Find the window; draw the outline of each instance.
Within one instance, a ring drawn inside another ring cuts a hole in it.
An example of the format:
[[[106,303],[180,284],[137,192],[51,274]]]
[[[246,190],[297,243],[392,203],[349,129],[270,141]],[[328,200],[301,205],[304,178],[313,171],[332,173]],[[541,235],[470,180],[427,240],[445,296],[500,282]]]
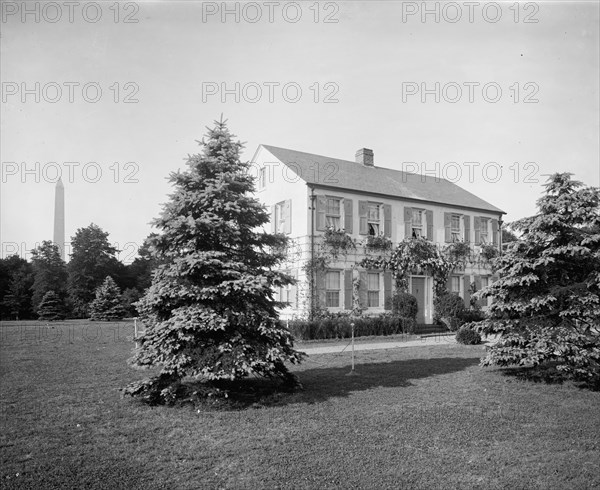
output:
[[[451,292],[461,293],[460,292],[460,277],[458,276],[451,276]]]
[[[451,235],[452,241],[460,241],[461,233],[460,234],[461,228],[460,223],[461,219],[461,215],[452,215],[451,220]]]
[[[479,225],[479,236],[480,242],[481,244],[485,244],[489,243],[488,234],[488,224],[489,220],[486,218],[480,218]]]
[[[412,238],[418,238],[423,236],[423,210],[412,208]]]
[[[325,280],[326,284],[326,307],[340,307],[340,271],[327,271]]]
[[[259,189],[262,189],[266,187],[266,176],[267,168],[263,167],[259,169],[259,176],[258,183]]]
[[[367,307],[379,307],[379,298],[380,292],[379,287],[379,273],[368,273],[367,278]]]
[[[281,287],[280,290],[279,301],[289,303],[291,303],[292,298],[291,295],[291,285],[286,285],[285,287]],[[288,304],[286,307],[289,306]]]
[[[367,216],[368,230],[368,234],[374,236],[379,236],[380,232],[380,205],[375,203],[368,203],[368,212]]]
[[[291,231],[291,200],[288,200],[277,203],[274,207],[274,232],[277,233],[289,234]]]
[[[326,226],[333,228],[337,230],[341,229],[341,198],[332,198],[328,197],[326,201]]]

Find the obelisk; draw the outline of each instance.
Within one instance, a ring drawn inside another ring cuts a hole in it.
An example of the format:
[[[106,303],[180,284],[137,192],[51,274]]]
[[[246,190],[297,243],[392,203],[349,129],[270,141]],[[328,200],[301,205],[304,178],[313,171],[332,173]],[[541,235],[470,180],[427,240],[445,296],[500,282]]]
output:
[[[55,192],[54,226],[54,234],[53,243],[58,246],[61,258],[65,261],[65,229],[64,206],[64,186],[60,177],[56,183]]]

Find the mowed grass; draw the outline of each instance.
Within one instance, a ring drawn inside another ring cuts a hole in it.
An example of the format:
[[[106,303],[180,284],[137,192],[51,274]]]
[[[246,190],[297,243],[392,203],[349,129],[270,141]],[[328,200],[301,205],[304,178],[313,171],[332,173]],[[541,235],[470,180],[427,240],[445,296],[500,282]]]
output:
[[[1,488],[267,488],[558,488],[600,488],[600,393],[580,389],[570,384],[552,385],[522,381],[496,370],[477,367],[482,346],[441,345],[357,352],[356,376],[348,376],[350,365],[349,353],[312,356],[301,366],[293,368],[304,384],[305,391],[280,397],[267,406],[257,404],[241,411],[198,411],[191,407],[148,407],[121,395],[118,388],[147,375],[126,365],[132,346],[133,324],[64,322],[47,329],[44,324],[4,322],[1,326]]]

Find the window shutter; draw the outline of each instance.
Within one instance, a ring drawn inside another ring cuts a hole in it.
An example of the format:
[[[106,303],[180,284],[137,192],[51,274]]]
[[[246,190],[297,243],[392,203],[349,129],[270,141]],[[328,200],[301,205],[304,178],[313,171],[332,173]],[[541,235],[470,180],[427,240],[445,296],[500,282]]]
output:
[[[479,245],[481,241],[480,236],[480,219],[477,215],[475,218],[474,216],[474,220],[475,240],[475,245]]]
[[[451,242],[452,240],[451,232],[452,218],[452,214],[450,213],[444,213],[444,218],[445,238],[445,242]]]
[[[291,233],[291,199],[289,199],[284,202],[283,211],[284,226],[284,233],[289,234]]]
[[[316,198],[316,231],[326,231],[326,207],[327,203],[326,201],[326,197],[319,194]]]
[[[384,226],[384,236],[390,238],[391,238],[392,234],[392,229],[391,231],[392,225],[392,218],[391,213],[392,215],[391,205],[387,204],[383,204]]]
[[[498,224],[498,220],[494,219],[491,220],[492,230],[492,242],[494,246],[498,246],[498,233],[499,229]]]
[[[470,276],[466,274],[463,278],[464,300],[466,308],[470,307]]]
[[[344,198],[343,203],[344,201],[344,228],[346,233],[351,234],[353,233],[353,203],[352,199]]]
[[[470,216],[466,215],[463,217],[464,221],[464,241],[467,243],[471,242],[470,241]]]
[[[271,207],[271,233],[275,233],[276,231],[276,206],[274,205],[272,206]]]
[[[392,310],[392,273],[389,271],[384,271],[384,310]]]
[[[412,207],[406,207],[405,205],[404,210],[404,218],[405,234],[405,238],[411,238],[412,236]]]
[[[427,239],[431,241],[434,241],[433,234],[433,211],[429,210],[428,209],[425,213],[426,217],[427,231]]]
[[[291,286],[290,291],[290,296],[291,296],[290,300],[291,306],[294,310],[298,308],[298,289],[297,282]],[[298,269],[293,269],[291,272],[292,277],[297,281],[298,279]]]
[[[326,271],[317,268],[316,275],[316,279],[315,284],[316,290],[316,294],[312,295],[317,299],[320,307],[325,307],[326,301]]]
[[[358,201],[359,209],[359,234],[364,235],[368,235],[368,224],[367,220],[368,210],[368,201]]]
[[[352,310],[353,306],[353,273],[352,269],[344,270],[344,306],[346,310]]]
[[[359,289],[359,303],[361,307],[367,307],[367,295],[368,283],[367,272],[360,272],[359,275],[360,282]]]

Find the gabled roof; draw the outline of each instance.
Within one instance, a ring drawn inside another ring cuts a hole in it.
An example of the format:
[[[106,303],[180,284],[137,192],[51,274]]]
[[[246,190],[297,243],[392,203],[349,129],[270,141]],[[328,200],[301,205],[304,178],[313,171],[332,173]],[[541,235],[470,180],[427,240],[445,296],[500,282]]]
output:
[[[505,214],[505,212],[455,184],[444,179],[405,172],[383,167],[369,166],[350,161],[266,145],[261,145],[280,161],[287,166],[303,180],[307,183],[319,186],[343,189],[440,204],[446,204],[454,206]]]

